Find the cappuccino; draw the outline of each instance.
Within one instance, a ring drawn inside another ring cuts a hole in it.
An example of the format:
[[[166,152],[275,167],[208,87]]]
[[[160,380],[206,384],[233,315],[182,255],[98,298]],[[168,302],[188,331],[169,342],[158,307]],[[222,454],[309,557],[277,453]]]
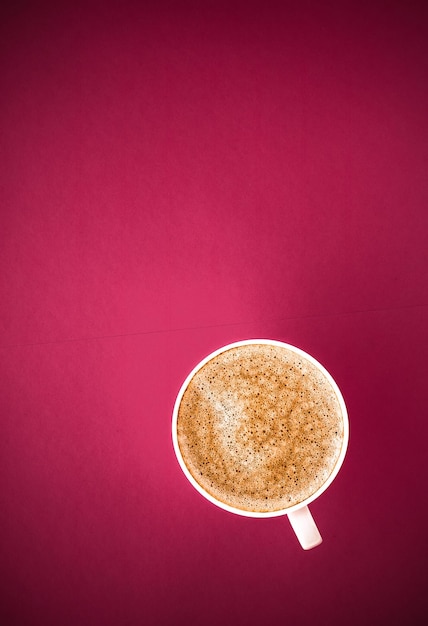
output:
[[[236,509],[250,512],[271,513],[292,507],[308,499],[320,489],[333,473],[341,455],[345,437],[342,410],[338,397],[329,379],[311,360],[282,344],[250,343],[229,348],[213,357],[194,373],[183,392],[177,414],[177,441],[184,464],[198,485],[216,500]]]

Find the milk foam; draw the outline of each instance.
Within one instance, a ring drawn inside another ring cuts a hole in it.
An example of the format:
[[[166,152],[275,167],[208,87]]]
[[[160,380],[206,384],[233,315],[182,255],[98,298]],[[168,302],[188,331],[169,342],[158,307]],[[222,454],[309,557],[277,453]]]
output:
[[[178,413],[177,426],[178,442],[183,459],[194,479],[215,498],[237,509],[262,512],[281,510],[303,501],[317,491],[330,476],[340,455],[344,434],[340,404],[333,388],[322,372],[311,362],[287,348],[266,344],[249,344],[232,348],[218,355],[207,363],[195,374],[183,395]]]

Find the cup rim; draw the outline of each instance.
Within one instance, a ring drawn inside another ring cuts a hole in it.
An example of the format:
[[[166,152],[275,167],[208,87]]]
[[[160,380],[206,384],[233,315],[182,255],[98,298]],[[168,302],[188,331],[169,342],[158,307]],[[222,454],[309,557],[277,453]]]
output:
[[[179,464],[186,477],[194,488],[206,499],[223,510],[246,517],[259,518],[270,518],[289,514],[309,504],[318,498],[330,485],[337,475],[343,463],[347,450],[349,439],[349,420],[347,408],[340,389],[332,376],[323,365],[312,356],[303,350],[291,344],[282,341],[270,339],[248,339],[227,344],[215,350],[202,359],[190,372],[182,384],[175,400],[172,418],[172,438],[174,451]],[[217,499],[205,490],[195,479],[188,469],[182,456],[178,441],[177,429],[178,413],[182,398],[190,382],[194,376],[205,364],[222,353],[237,347],[255,344],[271,345],[285,348],[305,358],[319,369],[325,376],[330,383],[336,395],[340,405],[343,422],[343,439],[341,451],[333,470],[327,479],[316,492],[304,500],[292,506],[274,511],[263,512],[255,511],[249,511],[233,507]]]

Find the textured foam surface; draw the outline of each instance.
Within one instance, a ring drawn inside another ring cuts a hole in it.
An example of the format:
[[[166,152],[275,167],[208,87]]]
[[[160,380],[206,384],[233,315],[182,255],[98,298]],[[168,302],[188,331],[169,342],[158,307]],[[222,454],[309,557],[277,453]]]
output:
[[[185,463],[195,480],[212,496],[232,507],[246,511],[271,512],[287,508],[305,500],[318,490],[330,476],[339,457],[343,443],[343,421],[339,401],[329,381],[319,369],[308,360],[285,347],[261,344],[250,344],[229,349],[209,361],[195,374],[183,395],[178,414],[177,429],[179,447]]]

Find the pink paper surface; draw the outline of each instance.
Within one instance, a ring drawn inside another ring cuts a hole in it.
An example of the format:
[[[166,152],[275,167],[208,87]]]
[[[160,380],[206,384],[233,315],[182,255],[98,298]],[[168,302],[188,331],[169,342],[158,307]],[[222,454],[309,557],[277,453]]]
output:
[[[424,624],[428,510],[425,493],[426,459],[427,268],[428,15],[416,4],[309,3],[93,2],[79,3],[11,3],[1,9],[1,54],[0,423],[0,624],[26,626],[229,624]],[[351,431],[348,455],[336,480],[311,508],[325,542],[309,553],[301,550],[286,518],[263,520],[242,518],[217,509],[191,489],[173,454],[170,431],[174,399],[187,373],[208,353],[232,341],[263,337],[289,342],[312,354],[329,370],[341,388],[348,407]]]

